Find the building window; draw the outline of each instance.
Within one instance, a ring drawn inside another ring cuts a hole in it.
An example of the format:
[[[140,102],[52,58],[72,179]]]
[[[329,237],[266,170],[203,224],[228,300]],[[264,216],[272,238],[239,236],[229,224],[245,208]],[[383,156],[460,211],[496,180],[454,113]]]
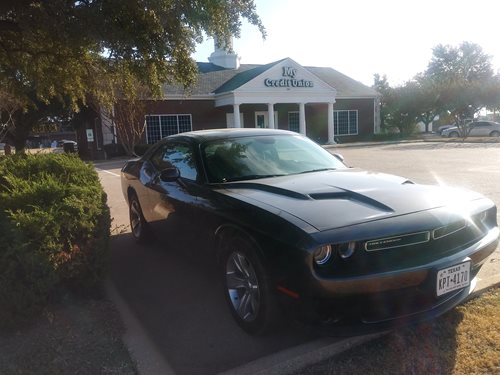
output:
[[[291,132],[292,131],[299,133],[300,132],[299,119],[299,113],[298,111],[294,111],[292,112],[288,112],[288,128]]]
[[[190,114],[184,114],[180,115],[149,115],[145,116],[146,126],[146,133],[147,143],[152,144],[167,136],[190,131],[192,130],[192,120]]]
[[[334,112],[334,128],[335,136],[350,135],[358,135],[358,110],[338,110]]]

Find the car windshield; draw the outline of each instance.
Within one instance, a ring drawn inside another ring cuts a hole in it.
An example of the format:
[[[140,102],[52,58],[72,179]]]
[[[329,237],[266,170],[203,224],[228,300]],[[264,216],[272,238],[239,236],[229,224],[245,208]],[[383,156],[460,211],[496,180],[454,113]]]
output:
[[[325,170],[343,169],[347,168],[341,161],[318,145],[304,137],[292,135],[272,135],[268,136],[251,136],[219,140],[206,143],[202,148],[202,152],[209,182],[214,183],[249,180],[270,177],[290,175]]]

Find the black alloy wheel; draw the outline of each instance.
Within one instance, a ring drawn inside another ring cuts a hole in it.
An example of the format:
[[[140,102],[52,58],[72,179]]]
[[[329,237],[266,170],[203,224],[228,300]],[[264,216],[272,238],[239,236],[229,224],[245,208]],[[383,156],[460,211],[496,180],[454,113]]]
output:
[[[144,218],[140,204],[137,196],[135,193],[131,193],[129,201],[129,214],[131,231],[134,238],[138,243],[144,243],[148,242],[149,238],[148,233],[147,223]]]
[[[240,237],[231,237],[222,243],[222,265],[226,300],[234,318],[241,328],[250,334],[261,335],[270,332],[275,324],[277,315],[276,300],[270,288],[270,283],[263,266],[256,253],[253,242]]]

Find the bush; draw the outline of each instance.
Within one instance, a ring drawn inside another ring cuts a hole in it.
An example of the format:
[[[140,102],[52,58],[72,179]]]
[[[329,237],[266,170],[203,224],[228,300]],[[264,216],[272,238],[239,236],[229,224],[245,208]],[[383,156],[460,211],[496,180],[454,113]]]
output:
[[[20,155],[0,158],[0,232],[3,238],[0,243],[0,323],[17,316],[25,316],[40,309],[59,288],[88,288],[96,285],[106,271],[110,222],[109,210],[106,204],[106,196],[100,184],[97,174],[91,165],[86,164],[74,155],[60,154],[39,154],[30,156]]]
[[[126,154],[124,149],[122,145],[118,144],[114,143],[116,144],[107,144],[103,146],[103,148],[106,154],[106,159],[112,158],[114,157],[123,156]]]

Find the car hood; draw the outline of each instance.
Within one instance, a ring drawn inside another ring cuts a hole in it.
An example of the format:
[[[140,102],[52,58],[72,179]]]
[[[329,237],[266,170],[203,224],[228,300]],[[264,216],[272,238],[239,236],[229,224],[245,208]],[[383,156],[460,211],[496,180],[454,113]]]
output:
[[[416,184],[402,177],[351,169],[308,173],[289,176],[260,179],[256,181],[235,182],[222,185],[219,192],[261,207],[270,206],[294,216],[306,222],[320,231],[337,228],[354,224],[446,206],[463,207],[466,201],[482,198],[480,194],[466,190]]]

